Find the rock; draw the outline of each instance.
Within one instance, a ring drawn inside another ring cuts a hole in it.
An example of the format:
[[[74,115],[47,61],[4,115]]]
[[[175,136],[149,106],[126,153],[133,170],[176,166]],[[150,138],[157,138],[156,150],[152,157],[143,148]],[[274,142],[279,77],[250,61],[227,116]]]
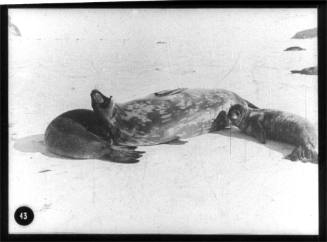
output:
[[[297,46],[291,46],[293,47],[289,47],[284,50],[285,51],[301,51],[306,50],[304,48]]]
[[[317,75],[318,73],[318,71],[317,66],[313,66],[315,67],[311,67],[305,68],[301,70],[291,70],[291,73],[294,74],[299,73],[297,74],[313,75]]]
[[[313,29],[309,29],[298,32],[291,38],[295,39],[304,39],[317,37],[317,28],[311,28]]]

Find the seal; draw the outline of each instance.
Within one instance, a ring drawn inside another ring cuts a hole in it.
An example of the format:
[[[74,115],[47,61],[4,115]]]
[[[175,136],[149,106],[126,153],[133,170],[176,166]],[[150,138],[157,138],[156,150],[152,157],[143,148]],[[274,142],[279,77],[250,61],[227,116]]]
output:
[[[295,145],[296,147],[291,154],[285,156],[285,158],[293,161],[300,160],[304,162],[318,163],[318,152],[316,152],[318,140],[316,132],[313,126],[305,119],[297,115],[286,112],[276,110],[262,109],[251,110],[241,105],[236,104],[229,109],[228,117],[231,121],[231,123],[237,127],[243,132],[254,137],[262,143],[266,143],[266,138],[278,141],[280,141]]]
[[[177,88],[179,89],[166,90],[154,93],[142,98],[123,103],[115,103],[112,96],[107,97],[97,90],[93,90],[91,93],[92,106],[95,113],[99,115],[110,131],[110,135],[115,145],[128,146],[142,146],[162,144],[167,143],[180,144],[186,142],[179,140],[223,129],[229,125],[229,121],[227,117],[227,113],[232,105],[238,104],[247,108],[258,108],[234,93],[223,89],[199,89]]]
[[[133,163],[138,161],[138,160],[144,152],[136,151],[136,147],[121,147],[113,145],[107,127],[97,115],[92,110],[80,109],[76,109],[64,113],[55,118],[48,126],[45,132],[45,143],[48,150],[52,153],[65,157],[80,159],[99,159],[125,163]]]

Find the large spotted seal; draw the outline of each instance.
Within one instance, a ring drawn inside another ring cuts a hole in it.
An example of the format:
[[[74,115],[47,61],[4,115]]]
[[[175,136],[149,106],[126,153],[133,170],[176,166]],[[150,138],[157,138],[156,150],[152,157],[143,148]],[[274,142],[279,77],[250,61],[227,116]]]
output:
[[[225,128],[228,124],[227,113],[232,105],[238,104],[247,108],[258,108],[233,92],[221,89],[199,89],[177,88],[179,89],[167,90],[151,94],[145,97],[124,103],[114,103],[112,96],[107,97],[97,90],[91,92],[92,105],[93,109],[102,119],[106,123],[107,127],[110,132],[109,137],[112,138],[115,145],[128,146],[136,146],[155,145],[164,143],[181,142],[179,139],[192,137]]]
[[[113,145],[106,125],[103,124],[100,118],[92,110],[76,109],[64,113],[55,118],[48,126],[45,133],[45,143],[49,151],[60,156],[79,159],[91,159],[93,158],[126,163],[136,163],[143,152],[135,151],[136,147],[122,147]]]
[[[317,146],[318,140],[316,132],[313,126],[305,119],[297,115],[277,110],[261,109],[252,110],[238,104],[231,107],[228,113],[228,118],[231,120],[232,124],[236,126],[243,132],[258,139],[260,143],[265,143],[267,138],[292,144],[296,146],[292,153],[286,156],[285,158],[293,161],[298,160],[308,162],[317,163],[318,159]]]

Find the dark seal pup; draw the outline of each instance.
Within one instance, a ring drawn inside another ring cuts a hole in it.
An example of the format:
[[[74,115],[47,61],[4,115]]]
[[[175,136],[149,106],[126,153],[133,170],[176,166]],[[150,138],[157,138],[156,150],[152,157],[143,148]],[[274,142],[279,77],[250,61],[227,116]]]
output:
[[[142,98],[119,104],[114,102],[111,96],[107,97],[97,90],[91,91],[92,106],[94,111],[107,123],[107,127],[110,131],[109,137],[112,137],[114,144],[125,146],[137,146],[154,145],[166,143],[184,143],[179,139],[192,137],[225,128],[228,124],[227,113],[232,105],[238,104],[247,108],[258,108],[233,92],[221,89],[197,89],[179,88],[154,93]]]
[[[291,154],[287,155],[285,158],[293,161],[298,160],[308,162],[317,163],[318,161],[317,145],[318,141],[317,135],[313,126],[303,118],[297,115],[285,112],[275,110],[263,109],[250,110],[243,106],[239,105],[233,105],[228,113],[228,118],[231,120],[232,124],[236,126],[243,132],[258,139],[260,143],[265,143],[267,138],[274,140],[281,141],[295,145],[296,147]]]
[[[121,147],[113,145],[110,137],[110,133],[107,127],[95,113],[92,110],[78,109],[66,112],[54,119],[48,126],[45,133],[45,143],[49,151],[60,156],[79,159],[99,159],[108,160],[125,163],[136,163],[143,152],[135,151],[136,147]]]

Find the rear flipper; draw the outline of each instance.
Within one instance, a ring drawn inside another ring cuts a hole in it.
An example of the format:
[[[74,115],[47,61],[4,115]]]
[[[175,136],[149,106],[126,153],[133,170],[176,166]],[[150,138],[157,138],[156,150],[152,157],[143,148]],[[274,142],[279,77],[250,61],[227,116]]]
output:
[[[286,156],[285,155],[285,159],[290,159],[288,160],[295,161],[300,160],[303,162],[308,162],[316,164],[318,163],[318,153],[314,150],[310,148],[305,147],[301,145],[301,146],[296,147],[292,152],[292,153]]]
[[[162,144],[177,145],[182,145],[188,143],[188,141],[184,141],[179,139],[181,138],[177,137],[175,138],[170,141],[164,143]]]
[[[259,109],[259,108],[250,102],[246,100],[245,101],[247,104],[249,108],[254,109]]]
[[[108,160],[113,162],[124,163],[135,163],[139,162],[138,158],[142,157],[142,154],[146,152],[142,151],[138,151],[134,150],[138,147],[132,146],[120,146],[110,145],[106,151],[106,153],[100,158],[103,160]]]

